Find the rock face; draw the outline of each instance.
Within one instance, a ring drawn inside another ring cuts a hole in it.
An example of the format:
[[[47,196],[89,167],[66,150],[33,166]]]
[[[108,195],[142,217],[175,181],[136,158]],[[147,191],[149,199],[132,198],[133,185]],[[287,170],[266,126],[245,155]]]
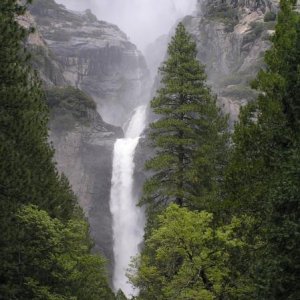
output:
[[[44,86],[48,87],[55,86],[61,86],[68,85],[63,75],[63,69],[59,62],[58,62],[56,58],[51,52],[45,40],[39,31],[35,30],[36,31],[28,36],[27,43],[27,47],[30,51],[32,55],[31,62],[33,66],[39,73],[41,79],[42,79]],[[34,18],[30,13],[26,12],[26,14],[18,17],[18,21],[20,25],[27,29],[33,28],[37,29],[37,25]]]
[[[113,124],[121,125],[126,120],[136,103],[141,97],[148,82],[148,72],[144,58],[136,48],[116,26],[100,21],[89,11],[82,13],[69,11],[63,6],[56,3],[52,0],[36,0],[30,8],[30,13],[18,21],[25,27],[37,27],[37,31],[29,37],[27,44],[32,54],[32,64],[39,72],[43,81],[50,110],[50,138],[55,150],[55,158],[58,170],[66,175],[90,223],[91,234],[95,242],[95,251],[101,252],[110,262],[109,269],[112,270],[113,257],[112,244],[112,220],[109,206],[111,183],[113,147],[116,139],[124,136],[121,128],[108,124],[107,119]]]
[[[256,97],[256,92],[250,88],[250,82],[254,78],[258,71],[263,65],[263,55],[270,45],[269,38],[274,31],[276,14],[279,1],[263,0],[198,0],[197,15],[192,17],[186,17],[183,21],[187,29],[195,39],[197,43],[198,53],[198,58],[206,67],[209,82],[221,103],[225,111],[230,114],[232,123],[237,119],[240,107]]]
[[[202,14],[206,15],[212,13],[219,12],[228,8],[231,9],[238,9],[238,13],[245,9],[255,10],[259,9],[264,11],[267,9],[271,9],[272,5],[271,0],[210,0],[212,1],[204,0],[198,0],[198,9],[200,8]]]
[[[148,82],[149,71],[146,66],[145,60],[134,44],[129,41],[124,33],[120,31],[117,26],[99,20],[88,10],[83,13],[70,11],[63,6],[57,4],[52,0],[36,0],[30,10],[34,16],[40,32],[51,50],[63,68],[63,74],[68,83],[84,91],[91,96],[96,101],[99,111],[106,122],[119,126],[123,124],[128,118],[138,99],[142,97],[144,88]]]
[[[79,202],[89,220],[91,230],[91,234],[95,242],[95,250],[105,255],[111,262],[113,261],[112,248],[112,223],[109,204],[110,198],[113,147],[116,139],[123,137],[123,131],[119,128],[105,123],[95,109],[95,103],[81,91],[71,87],[59,88],[55,87],[47,90],[47,98],[50,108],[51,116],[50,129],[50,139],[53,143],[55,150],[55,157],[58,169],[66,175],[79,199]]]
[[[198,0],[195,15],[185,17],[182,21],[197,43],[198,55],[199,60],[205,65],[209,84],[212,88],[213,92],[217,94],[219,102],[225,112],[230,114],[231,126],[236,121],[241,107],[253,99],[257,96],[256,92],[250,88],[250,83],[255,77],[260,68],[263,66],[263,55],[270,45],[269,38],[274,33],[276,14],[278,10],[278,0]],[[162,36],[149,46],[146,52],[146,57],[156,68],[166,57],[167,44],[170,40],[170,36]],[[159,76],[157,76],[155,83],[154,90],[159,87]],[[152,73],[156,74],[151,68]]]
[[[145,56],[150,69],[152,79],[151,81],[155,80],[158,74],[158,69],[160,65],[166,56],[167,52],[167,47],[170,39],[170,35],[163,35],[159,37],[152,43],[151,43],[146,47],[145,52]]]

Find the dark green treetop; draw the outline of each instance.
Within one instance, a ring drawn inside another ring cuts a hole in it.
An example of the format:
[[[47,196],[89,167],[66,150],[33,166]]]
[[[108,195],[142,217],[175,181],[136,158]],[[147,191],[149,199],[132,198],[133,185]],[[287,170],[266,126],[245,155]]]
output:
[[[248,241],[260,240],[260,244],[256,247],[256,251],[243,258],[244,262],[249,262],[249,267],[255,280],[257,293],[253,297],[259,299],[296,299],[300,297],[299,277],[300,271],[298,262],[300,258],[300,211],[299,207],[300,199],[299,181],[300,159],[299,111],[300,63],[300,14],[292,9],[296,1],[282,0],[275,35],[271,38],[272,46],[265,56],[266,69],[261,71],[253,84],[261,93],[258,100],[246,106],[242,111],[233,137],[234,147],[227,173],[226,188],[227,192],[226,201],[228,208],[225,214],[247,214],[256,220],[247,235]]]
[[[162,75],[162,84],[151,104],[154,113],[158,115],[158,120],[151,124],[150,138],[156,151],[155,156],[146,163],[146,168],[155,174],[146,182],[144,190],[144,201],[163,207],[169,203],[174,202],[181,206],[187,206],[193,208],[205,208],[210,199],[217,194],[217,186],[221,178],[224,160],[226,156],[226,118],[221,114],[220,110],[216,105],[216,100],[205,83],[206,77],[203,67],[196,58],[197,52],[196,45],[182,23],[180,23],[168,47],[168,58],[164,63],[160,71]]]
[[[27,11],[23,1],[13,0],[0,0],[0,7],[0,233],[0,299],[47,299],[51,300],[74,299],[113,299],[114,297],[107,283],[104,271],[104,260],[90,253],[92,244],[88,234],[89,230],[87,223],[66,178],[58,173],[53,162],[53,149],[48,143],[48,110],[39,78],[32,70],[29,63],[29,56],[24,47],[28,33],[16,20]]]
[[[48,143],[48,109],[44,99],[44,94],[38,77],[31,69],[28,63],[29,56],[24,47],[24,43],[28,32],[17,23],[16,17],[25,12],[25,6],[18,4],[18,1],[6,1],[1,1],[0,20],[0,55],[1,59],[0,68],[1,79],[0,86],[0,154],[2,159],[0,170],[0,186],[1,194],[10,204],[17,203],[34,203],[46,209],[51,215],[63,218],[71,217],[75,202],[75,198],[67,186],[65,181],[60,179],[53,163],[53,150]]]

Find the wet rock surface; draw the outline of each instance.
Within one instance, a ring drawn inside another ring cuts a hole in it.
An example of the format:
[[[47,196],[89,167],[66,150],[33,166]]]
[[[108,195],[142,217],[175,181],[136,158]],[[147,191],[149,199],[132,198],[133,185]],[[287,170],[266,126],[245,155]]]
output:
[[[103,21],[99,21],[90,10],[83,12],[68,11],[64,6],[56,4],[53,0],[36,0],[30,9],[38,26],[39,30],[52,52],[63,68],[63,73],[64,77],[69,84],[82,90],[94,98],[97,105],[98,110],[106,122],[119,126],[123,124],[128,118],[132,110],[137,104],[137,100],[142,96],[144,86],[148,84],[149,73],[143,56],[137,49],[135,45],[130,42],[125,34],[116,26]]]
[[[148,72],[144,58],[138,50],[116,26],[99,20],[88,10],[82,13],[70,11],[51,0],[36,0],[30,8],[30,13],[21,20],[26,27],[37,27],[37,31],[29,37],[27,43],[32,55],[32,64],[39,72],[46,90],[46,96],[50,109],[50,139],[55,150],[55,158],[58,170],[66,175],[70,182],[89,221],[91,234],[95,242],[95,251],[102,253],[110,261],[109,268],[111,272],[113,262],[112,219],[109,205],[111,184],[113,149],[116,138],[123,138],[123,130],[119,127],[130,114],[137,101],[143,97],[143,92],[148,83]]]
[[[250,88],[250,84],[264,63],[263,58],[265,52],[270,46],[269,37],[274,33],[276,15],[278,8],[278,1],[265,0],[261,1],[253,0],[246,1],[242,0],[229,1],[213,0],[214,1],[203,0],[199,0],[197,10],[196,16],[186,17],[183,21],[187,29],[195,39],[197,44],[199,60],[205,65],[209,84],[217,95],[220,103],[224,111],[230,115],[231,126],[237,120],[240,108],[248,102],[254,99],[258,94]]]
[[[113,260],[112,247],[113,243],[112,238],[112,221],[109,204],[110,196],[112,165],[112,156],[115,139],[123,137],[123,133],[121,129],[104,123],[96,111],[90,111],[91,124],[87,126],[77,123],[74,129],[60,132],[52,130],[50,135],[50,139],[53,143],[55,150],[55,157],[58,169],[66,175],[70,182],[89,221],[91,230],[91,235],[95,242],[94,250],[101,253],[112,262]],[[55,127],[59,121],[54,117],[51,122],[51,127]]]

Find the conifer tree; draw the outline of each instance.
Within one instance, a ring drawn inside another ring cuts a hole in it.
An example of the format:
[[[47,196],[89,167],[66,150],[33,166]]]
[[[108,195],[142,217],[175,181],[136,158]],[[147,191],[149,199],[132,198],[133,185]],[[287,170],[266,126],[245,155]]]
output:
[[[234,149],[228,170],[226,184],[228,209],[227,214],[246,214],[256,220],[247,234],[248,241],[257,243],[256,250],[243,258],[244,264],[249,262],[249,270],[252,270],[251,276],[255,279],[256,289],[255,299],[298,299],[300,295],[299,275],[300,245],[300,202],[299,175],[300,165],[299,152],[300,140],[299,129],[300,43],[300,14],[292,9],[297,1],[289,0],[281,0],[280,4],[281,8],[275,34],[272,38],[272,47],[265,55],[266,69],[260,72],[256,80],[253,84],[261,93],[257,101],[250,104],[242,110],[239,123],[236,127],[233,138],[234,144]]]
[[[1,4],[0,41],[0,55],[1,59],[0,70],[1,75],[0,90],[0,99],[1,103],[0,112],[0,153],[2,160],[0,172],[0,179],[2,195],[14,199],[19,203],[35,203],[49,211],[54,216],[67,218],[71,216],[75,202],[65,181],[60,179],[52,161],[53,151],[48,142],[48,111],[38,77],[31,69],[28,63],[29,56],[24,47],[24,43],[28,32],[18,24],[17,19],[18,15],[24,14],[26,7],[15,1],[9,1],[3,0]]]
[[[65,177],[59,175],[53,162],[53,150],[48,143],[48,111],[39,79],[31,69],[28,62],[29,56],[24,46],[26,38],[29,32],[18,24],[18,17],[25,14],[27,1],[9,0],[0,0],[0,7],[0,233],[0,299],[110,299],[114,298],[108,286],[106,279],[101,270],[104,265],[103,260],[90,254],[91,248],[91,242],[88,236],[88,226],[76,203],[76,199]],[[90,280],[86,284],[81,281]],[[95,270],[99,266],[99,273]],[[32,205],[37,209],[31,209]]]
[[[48,135],[47,128],[48,117],[47,110],[38,78],[31,70],[28,63],[29,57],[24,48],[24,43],[28,32],[18,24],[17,17],[25,13],[26,6],[20,5],[18,1],[5,0],[0,3],[0,125],[0,155],[1,159],[0,170],[0,215],[1,233],[0,242],[2,255],[1,260],[8,260],[7,254],[11,253],[10,248],[15,246],[13,240],[15,235],[14,230],[14,216],[20,205],[28,203],[34,203],[45,209],[53,216],[64,218],[70,218],[75,204],[75,198],[65,181],[61,181],[52,162],[53,152],[47,142]],[[3,267],[0,272],[1,279],[10,273]],[[1,267],[7,264],[1,261]],[[0,280],[3,285],[6,280]]]
[[[150,125],[151,129],[150,135],[155,151],[155,156],[146,163],[146,168],[155,174],[146,182],[144,189],[144,201],[152,204],[152,208],[157,205],[163,207],[172,202],[195,209],[205,209],[217,196],[217,187],[220,182],[226,156],[226,148],[227,136],[226,131],[227,121],[216,105],[216,99],[211,93],[205,82],[206,78],[204,68],[196,58],[197,53],[196,44],[180,22],[168,48],[168,59],[164,63],[160,71],[162,75],[162,86],[158,91],[156,97],[150,102],[154,113],[158,115],[158,120]]]

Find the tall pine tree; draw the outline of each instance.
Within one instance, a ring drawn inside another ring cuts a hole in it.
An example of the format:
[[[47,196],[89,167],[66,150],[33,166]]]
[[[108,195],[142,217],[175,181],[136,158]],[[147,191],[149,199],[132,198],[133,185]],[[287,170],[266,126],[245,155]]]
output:
[[[292,9],[296,2],[292,0],[280,0],[281,11],[278,16],[278,22],[275,35],[271,39],[273,44],[271,49],[265,55],[266,69],[259,73],[254,85],[261,93],[257,101],[248,105],[241,113],[239,124],[235,127],[234,142],[234,149],[228,170],[226,184],[228,209],[233,214],[246,214],[256,220],[247,235],[249,242],[257,242],[256,251],[252,252],[248,257],[244,257],[244,265],[251,258],[248,265],[256,284],[256,293],[252,298],[261,299],[300,299],[299,277],[300,271],[299,263],[300,259],[300,210],[299,205],[300,199],[299,178],[300,162],[299,107],[300,67],[300,15]]]
[[[158,115],[158,120],[151,124],[150,137],[156,152],[154,157],[146,163],[146,169],[153,171],[153,176],[146,182],[144,190],[144,201],[150,203],[150,207],[164,207],[171,202],[194,209],[203,209],[208,207],[212,200],[217,198],[217,193],[226,156],[227,138],[226,129],[227,121],[216,104],[216,99],[211,93],[205,82],[206,78],[204,68],[196,58],[197,53],[196,44],[180,22],[168,48],[168,58],[160,70],[162,77],[162,86],[158,91],[156,97],[150,102],[154,113]]]
[[[88,233],[88,226],[76,203],[76,198],[70,188],[67,179],[57,173],[53,160],[53,150],[48,143],[48,111],[39,79],[31,69],[28,62],[29,56],[24,46],[28,32],[18,24],[17,18],[25,13],[27,7],[17,0],[0,0],[0,7],[0,233],[0,299],[104,299],[114,299],[102,270],[104,266],[103,260],[90,254],[91,242]]]

